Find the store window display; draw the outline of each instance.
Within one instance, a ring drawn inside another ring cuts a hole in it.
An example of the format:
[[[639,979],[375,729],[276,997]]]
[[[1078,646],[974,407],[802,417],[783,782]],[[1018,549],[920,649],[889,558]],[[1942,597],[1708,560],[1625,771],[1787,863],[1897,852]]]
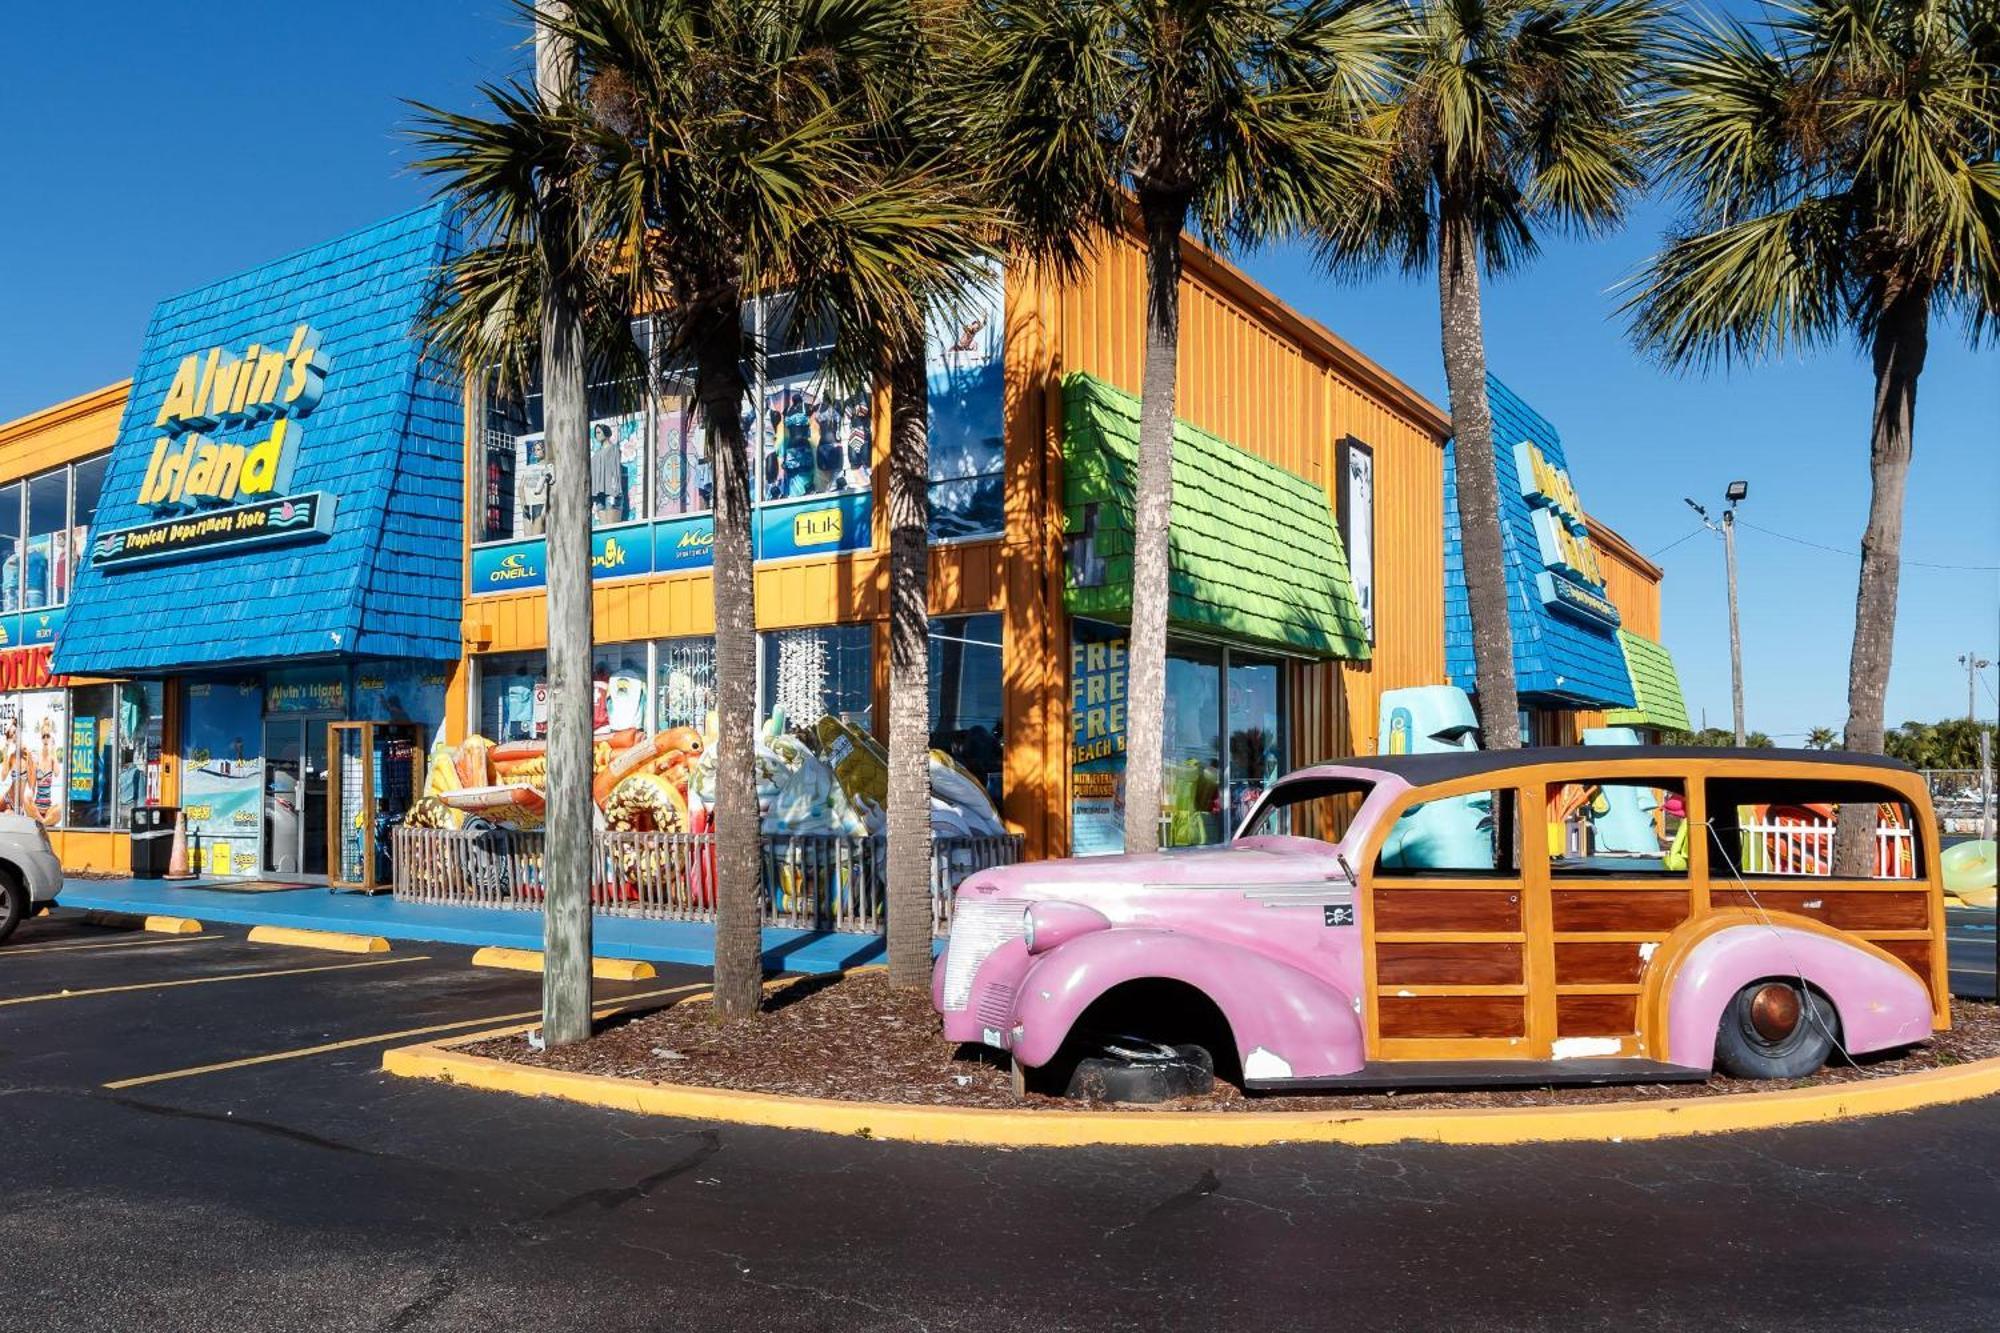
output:
[[[927,347],[931,536],[934,541],[994,535],[1004,529],[1004,287],[997,266],[988,280],[959,303],[933,317]]]
[[[759,710],[766,720],[781,713],[788,728],[811,730],[822,716],[832,716],[866,731],[873,728],[873,697],[872,626],[846,625],[766,632],[761,635],[762,673]]]
[[[948,755],[979,782],[994,803],[1001,799],[1003,697],[1001,617],[986,613],[977,616],[931,619],[929,635],[929,672],[931,747]]]

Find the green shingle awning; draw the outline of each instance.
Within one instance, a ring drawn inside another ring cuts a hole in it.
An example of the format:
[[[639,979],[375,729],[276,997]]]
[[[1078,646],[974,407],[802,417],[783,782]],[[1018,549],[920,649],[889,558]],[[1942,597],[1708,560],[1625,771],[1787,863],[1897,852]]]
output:
[[[1647,727],[1683,731],[1691,730],[1682,692],[1671,656],[1663,645],[1626,629],[1619,629],[1618,636],[1624,654],[1636,701],[1636,708],[1609,711],[1605,715],[1607,725]]]
[[[1169,623],[1255,644],[1318,657],[1366,659],[1371,653],[1328,497],[1318,485],[1227,442],[1176,420],[1170,538]],[[1065,597],[1070,614],[1115,619],[1130,618],[1135,494],[1140,401],[1087,375],[1074,374],[1064,381],[1065,528],[1070,541]]]

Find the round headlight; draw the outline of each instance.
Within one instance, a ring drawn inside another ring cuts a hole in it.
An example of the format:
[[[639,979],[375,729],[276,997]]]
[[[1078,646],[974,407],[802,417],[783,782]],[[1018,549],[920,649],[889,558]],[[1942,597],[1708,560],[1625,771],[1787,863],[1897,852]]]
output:
[[[1035,952],[1035,926],[1036,922],[1034,908],[1032,905],[1023,910],[1023,943],[1027,951],[1031,953]]]

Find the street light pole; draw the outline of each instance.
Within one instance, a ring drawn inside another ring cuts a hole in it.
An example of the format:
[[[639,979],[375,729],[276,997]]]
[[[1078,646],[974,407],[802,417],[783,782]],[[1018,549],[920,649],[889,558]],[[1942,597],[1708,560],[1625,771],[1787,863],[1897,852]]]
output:
[[[1719,524],[1711,520],[1705,507],[1688,497],[1685,502],[1701,519],[1704,526],[1722,536],[1725,550],[1730,653],[1732,678],[1733,743],[1738,748],[1745,746],[1747,738],[1737,591],[1737,566],[1734,535],[1736,505],[1747,497],[1747,482],[1739,480],[1728,483],[1724,494],[1728,505]]]
[[[1746,744],[1746,733],[1740,631],[1739,627],[1734,512],[1733,504],[1723,515],[1721,526],[1724,544],[1728,595],[1729,636],[1732,674],[1732,695],[1734,743],[1738,748]]]

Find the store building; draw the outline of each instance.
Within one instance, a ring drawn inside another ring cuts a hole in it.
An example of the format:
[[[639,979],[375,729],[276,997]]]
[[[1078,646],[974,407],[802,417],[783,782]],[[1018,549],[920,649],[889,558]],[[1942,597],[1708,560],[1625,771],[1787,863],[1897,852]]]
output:
[[[1168,692],[1169,842],[1217,841],[1270,777],[1300,762],[1373,748],[1379,691],[1442,676],[1442,412],[1223,261],[1187,242]],[[996,273],[979,303],[931,337],[932,739],[982,784],[1033,856],[1111,850],[1121,845],[1125,675],[1123,622],[1129,610],[1130,464],[1142,357],[1142,256],[1135,243],[1108,243],[1081,279],[1060,290],[1015,271]],[[755,519],[761,705],[795,722],[826,713],[879,734],[887,683],[887,553],[884,396],[826,385],[814,349],[772,354],[745,416],[761,457]],[[713,668],[708,469],[685,384],[666,374],[664,392],[593,421],[593,477],[600,476],[594,610],[605,727],[697,727],[708,710]],[[467,726],[503,744],[540,735],[546,611],[542,572],[539,403],[493,410],[470,470]],[[791,346],[784,300],[757,302],[744,317],[774,348]]]
[[[1629,726],[1650,741],[1666,730],[1685,730],[1688,722],[1671,656],[1659,641],[1659,586],[1663,571],[1584,509],[1558,431],[1490,372],[1488,381],[1522,742],[1527,745],[1576,745],[1585,730],[1600,726]],[[1478,694],[1460,539],[1455,448],[1447,447],[1445,624],[1449,681]]]
[[[40,451],[48,463],[25,478],[26,570],[39,569],[37,487],[67,469],[69,536],[48,553],[46,590],[31,581],[23,598],[46,597],[56,619],[50,668],[63,687],[18,695],[37,813],[65,831],[65,863],[73,868],[129,865],[121,829],[134,804],[181,805],[203,873],[352,878],[364,853],[355,817],[371,779],[390,803],[414,795],[397,765],[363,765],[377,723],[405,761],[419,758],[444,717],[447,686],[457,667],[462,573],[463,405],[454,377],[424,354],[410,333],[456,240],[450,218],[430,207],[160,303],[148,327],[135,376],[62,434],[49,422],[24,426],[23,448],[2,453],[11,473]],[[97,442],[114,397],[123,399],[114,433]],[[48,736],[60,738],[64,751],[42,758]]]
[[[471,401],[417,344],[415,320],[455,242],[448,218],[426,208],[160,304],[131,382],[0,428],[0,511],[20,514],[12,546],[21,608],[0,621],[11,645],[42,636],[39,669],[22,659],[0,699],[28,744],[27,787],[70,794],[48,817],[74,868],[123,868],[128,810],[146,802],[184,806],[207,873],[341,880],[372,851],[340,792],[342,746],[533,742],[545,729],[544,477],[538,402]],[[1193,241],[1186,243],[1169,684],[1167,840],[1182,845],[1216,840],[1277,771],[1374,747],[1380,691],[1444,678],[1446,414]],[[982,786],[1032,856],[1112,849],[1120,841],[1132,455],[1143,348],[1141,250],[1120,240],[1068,286],[997,270],[981,301],[932,336],[932,713],[935,742]],[[881,735],[887,682],[886,394],[828,383],[811,340],[791,335],[787,302],[775,296],[745,311],[773,351],[746,411],[761,458],[755,524],[762,707],[796,725],[826,715]],[[650,385],[597,387],[592,424],[599,724],[609,735],[703,725],[713,692],[710,475],[684,379],[664,367]]]

